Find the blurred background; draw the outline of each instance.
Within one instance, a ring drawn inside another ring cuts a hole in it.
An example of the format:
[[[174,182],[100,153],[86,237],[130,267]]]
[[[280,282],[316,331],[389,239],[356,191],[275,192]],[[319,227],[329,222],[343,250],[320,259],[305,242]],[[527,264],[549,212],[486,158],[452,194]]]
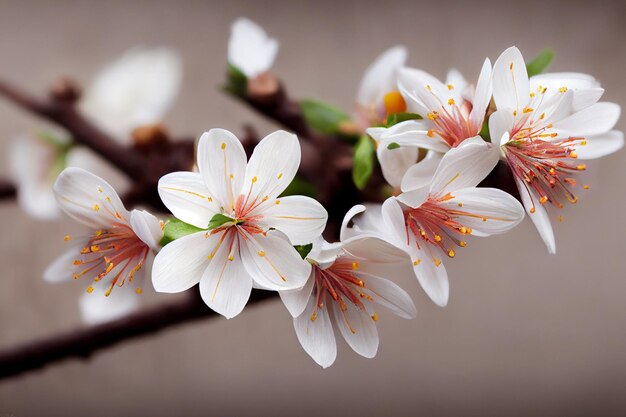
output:
[[[408,322],[387,313],[379,322],[381,341],[378,356],[371,361],[357,356],[340,340],[336,364],[324,371],[300,349],[289,315],[277,299],[250,307],[234,320],[214,318],[179,327],[98,353],[89,361],[70,360],[0,383],[0,415],[26,416],[111,416],[154,415],[287,416],[298,415],[551,416],[626,415],[626,275],[623,267],[626,157],[623,151],[587,165],[590,187],[575,207],[566,207],[565,222],[556,225],[557,256],[550,256],[528,219],[508,235],[474,240],[446,265],[451,279],[450,305],[443,310],[430,303],[414,280],[399,283],[415,298],[419,317]],[[0,76],[42,96],[58,75],[69,75],[86,84],[100,68],[136,44],[177,48],[185,63],[182,91],[166,121],[174,135],[196,135],[215,126],[241,132],[242,124],[251,122],[263,135],[277,128],[220,92],[225,76],[227,43],[231,21],[240,16],[252,18],[282,43],[274,69],[294,97],[317,97],[351,111],[361,74],[377,55],[394,44],[405,44],[410,52],[409,64],[442,77],[452,65],[474,80],[485,57],[495,58],[508,46],[517,45],[528,59],[548,45],[558,53],[551,70],[588,72],[603,82],[605,100],[625,104],[626,2],[533,1],[436,1],[367,2],[319,0],[314,2],[278,1],[269,2],[0,1]],[[12,202],[1,201],[0,349],[82,325],[76,299],[84,290],[84,284],[50,285],[41,280],[42,271],[63,249],[61,236],[78,228],[73,222],[42,223],[31,220]],[[9,139],[45,124],[0,99],[0,151],[4,156]],[[145,293],[146,304],[166,303],[177,296]],[[1,161],[0,176],[6,176],[7,165]],[[616,128],[626,130],[624,117]]]

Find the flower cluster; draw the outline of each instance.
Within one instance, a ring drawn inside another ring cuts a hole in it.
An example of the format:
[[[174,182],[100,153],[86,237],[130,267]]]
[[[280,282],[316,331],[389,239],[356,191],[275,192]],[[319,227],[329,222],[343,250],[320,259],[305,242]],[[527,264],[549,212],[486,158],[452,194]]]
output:
[[[380,307],[407,320],[417,315],[410,295],[396,284],[404,277],[415,278],[434,303],[445,307],[449,297],[449,279],[443,262],[455,257],[473,235],[483,237],[508,232],[528,214],[552,254],[556,250],[548,212],[561,210],[567,202],[576,203],[577,175],[586,168],[579,160],[602,157],[623,147],[623,133],[613,129],[621,112],[617,104],[599,102],[603,90],[592,76],[575,73],[553,73],[529,76],[526,64],[517,48],[507,48],[493,64],[486,58],[476,84],[471,84],[456,70],[450,71],[445,82],[421,70],[405,68],[406,50],[398,46],[384,53],[365,73],[352,118],[338,129],[348,136],[356,135],[373,144],[384,178],[395,192],[379,204],[356,205],[345,214],[337,242],[327,242],[323,237],[329,213],[316,199],[285,192],[298,171],[302,154],[297,135],[278,130],[258,142],[249,160],[239,139],[229,131],[214,128],[199,137],[196,172],[174,172],[161,177],[158,186],[159,197],[175,218],[164,223],[145,211],[128,212],[108,182],[79,168],[66,168],[57,179],[53,189],[60,209],[92,230],[82,237],[64,236],[70,249],[44,273],[47,280],[90,279],[86,292],[118,297],[123,307],[114,311],[129,311],[149,275],[156,292],[181,293],[197,285],[206,305],[228,319],[243,311],[253,288],[278,292],[293,321],[296,334],[305,351],[322,367],[330,366],[336,358],[335,329],[355,352],[367,358],[375,357],[379,342],[377,328]],[[249,80],[268,74],[278,51],[278,43],[252,22],[241,18],[233,26],[228,62]],[[522,202],[500,189],[478,187],[499,162],[507,165],[515,179]]]

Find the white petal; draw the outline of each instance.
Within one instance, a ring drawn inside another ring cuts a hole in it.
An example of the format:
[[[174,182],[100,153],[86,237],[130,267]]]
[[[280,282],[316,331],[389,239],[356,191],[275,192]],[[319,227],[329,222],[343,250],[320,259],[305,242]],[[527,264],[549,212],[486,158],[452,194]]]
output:
[[[430,193],[428,187],[422,187],[414,190],[409,191],[401,193],[400,195],[396,197],[397,200],[406,205],[413,208],[416,208],[422,205],[428,198]]]
[[[420,284],[425,292],[436,305],[443,307],[447,306],[449,295],[449,283],[447,273],[442,260],[444,253],[428,244],[421,246],[422,250],[418,250],[415,241],[415,237],[411,234],[409,237],[408,251],[412,259],[414,272]]]
[[[377,147],[377,158],[381,167],[382,172],[385,179],[389,184],[395,187],[400,186],[402,179],[406,172],[417,160],[419,152],[419,148],[407,147],[389,150],[386,146],[382,145]]]
[[[301,153],[300,146],[297,136],[287,132],[279,130],[267,136],[257,144],[249,161],[245,174],[244,193],[250,192],[250,198],[257,197],[261,199],[265,197],[271,199],[275,198],[284,191],[294,178],[300,164]]]
[[[206,228],[213,216],[220,211],[220,207],[216,197],[211,195],[200,174],[192,172],[174,172],[161,177],[158,184],[158,189],[159,195],[165,206],[173,213],[176,218],[200,228]]]
[[[427,156],[422,160],[412,166],[406,172],[401,183],[401,190],[404,192],[415,190],[426,186],[431,182],[444,154],[437,152],[428,152]]]
[[[403,318],[410,319],[415,318],[417,314],[416,308],[410,296],[401,288],[390,280],[372,275],[360,274],[358,270],[356,275],[365,282],[365,286],[364,291],[372,296],[375,302],[390,310],[393,313]],[[388,265],[389,269],[389,277],[397,278],[394,267],[402,268],[402,265]]]
[[[247,273],[239,249],[240,240],[236,234],[229,233],[222,244],[218,246],[212,259],[202,276],[199,286],[203,301],[213,310],[227,318],[235,317],[243,310],[250,296],[252,288],[252,279]]]
[[[441,106],[440,100],[447,100],[449,95],[457,93],[451,93],[445,85],[435,77],[421,70],[410,68],[401,68],[398,72],[398,85],[404,97],[408,99],[407,104],[410,110],[418,113],[424,115],[433,110],[438,110]]]
[[[550,254],[555,254],[556,252],[555,239],[552,227],[548,215],[544,206],[539,203],[539,198],[535,195],[531,198],[528,190],[521,180],[516,179],[517,186],[524,206],[529,216],[547,247]],[[534,206],[534,213],[530,211]],[[535,203],[533,205],[533,199]]]
[[[348,225],[353,221],[354,217],[364,212],[367,208],[363,205],[354,205],[346,214],[343,219],[341,228],[340,233],[340,240],[344,241],[355,236],[359,235],[358,231]]]
[[[294,319],[294,328],[299,341],[303,348],[318,364],[324,368],[330,367],[336,358],[336,343],[332,325],[327,309],[326,305],[322,308],[318,308],[315,320],[311,320],[313,314],[316,306],[316,301],[315,297],[311,297],[304,312],[298,317]]]
[[[68,167],[60,174],[54,185],[54,190],[58,204],[66,214],[89,227],[106,227],[120,222],[128,224],[129,215],[116,192],[106,181],[80,168]]]
[[[396,144],[402,147],[412,147],[421,148],[438,152],[446,152],[451,148],[444,139],[437,135],[430,136],[427,130],[421,130],[419,131],[412,131],[395,134],[384,135],[383,138],[380,142],[379,147],[382,146],[386,148],[391,144]]]
[[[101,128],[125,143],[129,143],[131,130],[143,124],[159,123],[178,93],[182,78],[182,61],[176,52],[167,48],[147,48],[137,47],[128,51],[119,59],[111,63],[98,74],[92,84],[86,90],[80,104],[81,110]]]
[[[509,137],[508,135],[514,127],[515,119],[514,121],[513,110],[506,108],[500,109],[491,114],[489,121],[489,130],[492,142],[496,145],[502,145],[500,139],[507,133],[507,142]]]
[[[383,231],[388,238],[387,240],[396,246],[403,247],[406,243],[406,232],[404,215],[401,207],[397,199],[392,197],[384,201],[381,207],[381,214],[382,222],[378,221],[378,223],[384,223],[375,225],[375,226]],[[374,218],[371,220],[378,220]]]
[[[307,261],[303,260],[290,243],[286,235],[278,231],[274,230],[268,232],[264,235],[246,233],[241,242],[241,253],[246,270],[258,284],[265,288],[278,291],[299,289],[303,287],[309,277],[311,266]]]
[[[600,88],[600,83],[593,77],[587,74],[575,73],[547,73],[534,76],[530,78],[530,87],[531,91],[535,91],[540,86],[547,89],[546,95],[556,95],[561,94],[559,90],[563,87],[574,91],[573,106],[573,111],[579,111],[596,103],[604,93],[604,89]]]
[[[144,210],[140,210],[134,209],[130,215],[130,225],[137,236],[154,251],[158,251],[160,247],[159,241],[163,238],[164,233],[159,220],[152,214]]]
[[[312,243],[312,249],[306,257],[307,260],[311,260],[318,264],[321,269],[325,269],[333,264],[338,256],[343,252],[343,246],[341,242],[330,243],[325,241],[322,236],[318,236]]]
[[[371,264],[394,263],[408,261],[408,259],[405,252],[399,249],[394,245],[378,237],[372,236],[362,235],[346,240],[342,246],[344,251],[351,257],[358,261],[362,261],[362,267],[365,268]],[[360,266],[358,271],[362,270]]]
[[[246,169],[246,156],[242,145],[235,135],[225,129],[213,129],[203,134],[199,141],[197,153],[197,162],[200,173],[211,197],[229,213],[234,210],[236,199],[242,191]]]
[[[479,129],[482,126],[485,115],[491,99],[493,89],[492,85],[491,74],[492,69],[490,60],[487,58],[484,63],[477,82],[476,89],[472,105],[472,110],[469,119],[471,123]]]
[[[521,222],[524,217],[524,210],[521,204],[517,200],[507,193],[499,189],[487,188],[467,188],[453,192],[454,198],[441,203],[440,205],[451,210],[469,213],[469,216],[458,215],[458,222],[467,227],[486,236],[494,234],[498,234],[507,232]],[[457,204],[462,203],[461,209]]]
[[[108,297],[104,295],[104,290],[100,291],[96,288],[97,282],[92,285],[95,289],[93,293],[83,293],[79,299],[79,305],[82,319],[86,324],[93,325],[101,324],[121,318],[129,314],[134,311],[139,307],[140,295],[136,294],[131,288],[115,288]]]
[[[396,71],[405,64],[407,57],[407,51],[405,47],[401,46],[396,46],[389,49],[379,56],[366,70],[360,85],[357,97],[357,102],[364,106],[377,105],[381,103],[385,95],[390,92],[396,90]]]
[[[299,196],[289,196],[276,199],[275,203],[267,206],[263,211],[263,218],[259,223],[278,230],[286,234],[293,245],[301,245],[313,242],[315,238],[321,235],[325,227],[328,216],[327,212],[321,204],[315,200],[309,197]]]
[[[454,89],[459,91],[463,90],[467,88],[469,84],[468,83],[459,70],[454,68],[449,70],[446,79],[446,84],[453,85]]]
[[[343,312],[338,302],[332,302],[335,322],[345,340],[356,353],[367,358],[373,358],[377,352],[379,341],[378,334],[374,320],[367,310],[360,309],[351,302],[346,301],[346,310]]]
[[[493,98],[498,109],[509,108],[518,111],[528,103],[529,99],[529,81],[525,63],[520,51],[515,47],[510,47],[502,53],[495,63],[493,70]]]
[[[123,195],[125,192],[129,191],[131,183],[127,177],[110,163],[90,150],[83,146],[73,146],[68,152],[66,158],[66,166],[82,168],[106,180],[118,193]]]
[[[476,186],[491,172],[496,165],[498,160],[498,154],[493,151],[493,145],[483,141],[479,136],[466,140],[462,145],[447,152],[442,159],[433,178],[430,188],[432,194],[436,193],[442,196],[449,192],[464,188]]]
[[[259,26],[255,23],[245,18],[239,18],[231,25],[231,34],[228,47],[228,62],[239,69],[249,78],[253,78],[262,73],[270,69],[275,59],[279,46],[278,41],[268,37],[266,32]]]
[[[86,241],[80,241],[76,242],[72,242],[71,246],[60,256],[52,262],[44,272],[43,277],[45,281],[54,283],[59,282],[67,281],[71,280],[76,269],[76,266],[72,263],[77,259],[79,259],[81,250],[85,245]]]
[[[207,238],[207,234],[203,231],[180,238],[163,247],[155,258],[152,273],[153,286],[157,292],[174,293],[185,291],[199,282],[209,263],[208,257],[223,236],[219,233],[211,235]]]
[[[580,111],[554,124],[554,130],[563,131],[566,135],[577,136],[588,136],[604,133],[612,129],[616,124],[621,112],[621,108],[618,104],[606,102],[601,102]]]
[[[605,156],[615,152],[624,146],[624,135],[622,131],[613,130],[606,133],[587,137],[586,140],[586,145],[582,145],[576,146],[576,153],[578,154],[578,158],[583,159],[593,159]]]
[[[315,283],[315,272],[312,270],[310,275],[306,283],[302,289],[291,291],[280,291],[279,294],[285,306],[292,316],[295,318],[302,314],[307,306]]]

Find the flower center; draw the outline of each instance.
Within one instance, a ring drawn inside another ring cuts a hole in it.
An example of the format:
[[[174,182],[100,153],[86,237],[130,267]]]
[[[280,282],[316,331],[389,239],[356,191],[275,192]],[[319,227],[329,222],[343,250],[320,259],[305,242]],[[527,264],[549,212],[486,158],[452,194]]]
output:
[[[468,119],[472,109],[472,103],[463,99],[459,105],[455,99],[451,97],[444,103],[438,95],[433,92],[431,87],[427,84],[426,88],[439,104],[439,110],[434,110],[427,114],[428,119],[432,121],[436,128],[428,130],[428,136],[432,137],[436,134],[446,141],[451,147],[455,147],[462,143],[464,140],[477,135],[482,126],[476,126]],[[448,84],[448,90],[453,90],[454,86]]]

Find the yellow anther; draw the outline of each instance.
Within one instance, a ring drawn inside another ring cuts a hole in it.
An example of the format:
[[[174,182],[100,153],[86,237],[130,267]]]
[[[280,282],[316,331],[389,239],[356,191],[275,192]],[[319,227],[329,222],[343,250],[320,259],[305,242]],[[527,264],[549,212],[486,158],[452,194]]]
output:
[[[587,145],[587,141],[586,140],[582,140],[580,143],[581,146],[585,146]]]
[[[433,120],[433,121],[437,119],[438,115],[436,112],[429,112],[427,115],[428,119]]]
[[[510,64],[510,68],[509,66],[510,70],[513,70],[513,67],[514,65],[512,61]]]
[[[277,199],[275,202],[276,205],[278,205],[282,202],[281,201]]]
[[[547,196],[543,196],[539,198],[541,199],[539,200],[541,204],[545,204],[548,200]]]
[[[471,228],[467,228],[467,234],[471,234],[472,233],[472,229]]]
[[[394,91],[389,93],[385,94],[384,99],[384,106],[387,114],[392,114],[405,113],[407,109],[406,103],[400,92]]]
[[[569,154],[570,157],[575,159],[579,157],[578,156],[576,152],[575,151],[571,151]]]
[[[231,173],[229,176],[231,180],[234,179],[234,175]]]
[[[87,287],[86,292],[90,294],[93,293],[94,289],[92,286],[88,286],[90,287]]]
[[[551,176],[552,175],[555,175],[556,171],[554,168],[550,168],[549,172]]]
[[[265,256],[265,252],[263,251],[259,251],[258,254],[260,257],[264,257]]]
[[[460,241],[459,244],[460,247],[466,247],[467,243],[464,241]]]
[[[542,113],[540,116],[540,120],[543,120],[545,117],[545,113]]]
[[[454,85],[451,84],[447,84],[447,86],[448,90],[452,90],[454,89]]]
[[[138,294],[142,294],[143,291],[141,287],[139,287],[135,289],[135,293]]]
[[[100,251],[100,246],[98,245],[91,245],[90,247],[90,251],[92,252],[96,252]]]
[[[106,201],[110,203],[111,201],[111,199],[108,195],[105,199]]]
[[[568,88],[565,86],[561,87],[560,87],[558,91],[561,93],[564,93],[568,91]]]
[[[455,100],[452,98],[451,97],[448,101],[449,106],[450,105],[454,105],[455,104]]]
[[[586,170],[586,166],[585,164],[581,164],[576,167],[578,171]]]
[[[207,197],[207,199],[209,202],[213,202],[213,201],[212,197]]]
[[[355,270],[359,268],[359,263],[357,261],[353,261],[351,266],[353,270]]]
[[[74,260],[73,263],[73,265],[77,266],[82,264],[83,263],[79,260]]]
[[[485,218],[484,216],[482,219],[482,222],[486,222],[487,220],[486,216]]]
[[[429,91],[433,90],[432,89],[430,85],[426,85],[426,89]]]
[[[531,113],[535,110],[533,108],[527,107],[523,109],[523,113],[528,114],[526,113]]]
[[[531,207],[530,209],[530,213],[533,214],[534,214],[536,210],[535,211],[535,207]]]
[[[377,313],[374,312],[372,316],[371,317],[374,322],[377,322],[378,321],[378,317]]]
[[[255,175],[252,179],[252,183],[256,183],[257,182],[257,178]]]
[[[453,249],[450,249],[448,253],[448,256],[451,257],[451,258],[455,256],[455,253]]]
[[[64,239],[65,243],[66,242],[71,240],[71,236],[69,235],[65,235],[63,239]]]
[[[226,143],[222,143],[221,145],[221,149],[224,150],[226,147]]]
[[[210,254],[206,257],[210,260],[214,257],[214,254]]]
[[[421,261],[422,260],[418,259],[414,261],[413,264],[415,266],[419,265],[421,262]]]
[[[434,138],[434,134],[432,130],[433,129],[429,129],[427,132],[427,136],[432,138],[433,136]]]
[[[96,211],[96,212],[100,210],[100,208],[98,204],[96,204],[93,206],[93,210]]]
[[[269,196],[265,196],[262,198],[262,202],[264,202],[268,200],[269,198]]]
[[[517,110],[514,110],[513,112],[513,116],[517,116]]]
[[[559,219],[559,222],[563,222],[564,220],[564,218],[561,214],[558,219]]]
[[[435,265],[438,267],[440,266],[442,262],[441,261],[440,259],[435,258],[434,261]]]
[[[591,187],[589,185],[583,185],[583,189],[587,190]]]
[[[279,178],[279,180],[283,177],[283,173],[279,173],[277,177],[278,180]]]
[[[534,98],[535,97],[535,93],[533,92],[531,92],[530,95],[531,98]]]
[[[435,235],[434,237],[436,242],[440,242],[442,239],[440,235]]]
[[[228,259],[229,261],[233,261],[234,259],[234,255],[229,255]]]
[[[313,323],[315,321],[317,317],[317,313],[315,312],[311,315],[310,319]]]
[[[463,207],[463,205],[460,201],[458,204],[457,202],[458,207]]]
[[[547,87],[544,87],[541,92],[543,94],[545,94],[547,90]]]

